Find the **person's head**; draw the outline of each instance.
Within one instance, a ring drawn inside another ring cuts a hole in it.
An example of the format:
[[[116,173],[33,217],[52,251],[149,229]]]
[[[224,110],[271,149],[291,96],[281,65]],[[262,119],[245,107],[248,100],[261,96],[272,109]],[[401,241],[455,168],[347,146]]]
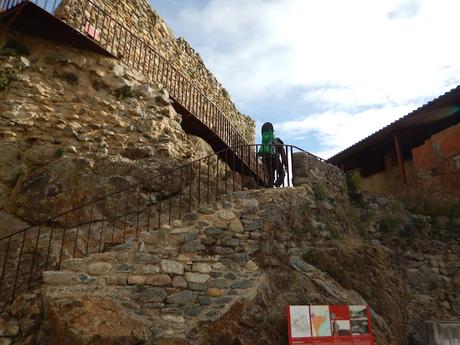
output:
[[[274,131],[272,123],[268,122],[267,122],[263,124],[262,127],[261,131],[262,133],[263,134],[267,132],[272,132]]]

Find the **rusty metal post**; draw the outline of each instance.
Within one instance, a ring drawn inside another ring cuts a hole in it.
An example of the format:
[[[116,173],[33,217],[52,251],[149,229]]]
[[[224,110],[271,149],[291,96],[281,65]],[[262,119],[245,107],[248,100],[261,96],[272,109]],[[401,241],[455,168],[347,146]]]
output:
[[[37,236],[35,242],[32,258],[31,265],[30,273],[29,277],[28,288],[26,289],[30,289],[32,282],[33,274],[35,266],[37,250],[38,249],[38,245],[41,232],[41,227],[40,225],[37,232]],[[60,268],[60,261],[58,265]]]
[[[293,147],[291,144],[290,148],[291,160],[292,178],[292,182],[291,180],[293,187],[294,185],[294,181],[295,175],[294,168],[295,170],[294,166],[293,151]]]
[[[89,247],[91,232],[91,227],[94,210],[94,208],[95,204],[93,202],[91,209],[90,216],[90,220],[88,226],[88,231],[86,247],[85,252],[85,256],[87,256],[88,255]]]
[[[58,269],[60,269],[60,267],[62,260],[63,252],[65,241],[66,232],[68,217],[68,213],[66,213],[63,228],[64,226],[62,241],[61,245],[59,258]],[[39,231],[40,233],[41,228],[40,226]],[[39,238],[39,235],[38,236]]]
[[[5,253],[2,270],[2,273],[0,277],[0,287],[3,291],[2,285],[3,287],[3,279],[4,279],[7,266],[8,256],[10,248],[11,242],[11,237],[12,239],[11,235],[8,239],[7,245],[6,248]]]
[[[198,196],[197,195],[198,203],[198,207],[200,206],[201,202],[201,163],[202,159],[201,158],[198,162],[199,166],[198,164]]]
[[[400,142],[399,137],[396,133],[394,136],[393,134],[395,148],[397,157],[400,176],[402,184],[407,184],[407,179],[404,164],[404,160],[403,156]]]
[[[169,183],[170,188],[169,205],[168,221],[168,225],[171,225],[172,209],[173,205],[172,201],[173,197],[172,198],[173,192],[172,194],[173,185],[173,181],[174,171],[171,175],[170,180],[170,185]]]
[[[180,179],[179,184],[179,219],[181,218],[182,212],[182,193],[183,179],[183,175],[182,168],[183,170],[182,166],[179,170]]]
[[[188,211],[191,212],[192,210],[192,183],[193,185],[192,176],[192,164],[194,163],[190,163],[189,168],[189,207]]]
[[[102,221],[100,235],[99,239],[98,252],[101,252],[102,250],[102,241],[104,230],[104,224],[105,220],[103,216]]]
[[[15,294],[16,296],[16,291],[17,283],[22,262],[22,258],[23,254],[27,231],[24,231],[23,233],[23,237],[20,250],[20,253],[17,265],[13,287],[13,293],[12,298],[14,301]],[[45,271],[47,267],[48,266],[46,266]]]

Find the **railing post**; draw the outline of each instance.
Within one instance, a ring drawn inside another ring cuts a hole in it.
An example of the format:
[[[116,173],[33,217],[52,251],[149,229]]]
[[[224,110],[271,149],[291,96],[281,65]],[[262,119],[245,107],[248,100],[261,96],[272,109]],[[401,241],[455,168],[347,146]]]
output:
[[[290,146],[291,161],[292,177],[292,185],[294,186],[295,170],[293,155],[293,146]]]

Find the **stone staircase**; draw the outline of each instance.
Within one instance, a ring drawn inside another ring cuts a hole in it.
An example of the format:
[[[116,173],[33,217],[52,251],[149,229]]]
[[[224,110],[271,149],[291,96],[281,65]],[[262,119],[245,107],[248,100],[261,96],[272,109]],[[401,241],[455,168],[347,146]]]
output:
[[[265,281],[258,266],[251,257],[258,250],[263,239],[264,218],[259,213],[259,201],[250,194],[263,195],[265,190],[250,192],[236,192],[229,195],[211,208],[204,208],[173,222],[172,226],[163,226],[160,230],[140,232],[139,239],[129,239],[127,243],[113,247],[108,252],[96,254],[83,258],[74,258],[63,260],[60,271],[44,271],[43,297],[47,302],[44,313],[58,315],[71,304],[75,312],[95,319],[84,336],[89,337],[101,333],[100,323],[114,323],[109,312],[94,313],[86,309],[102,299],[107,301],[107,307],[118,315],[123,315],[120,322],[125,324],[113,333],[112,327],[105,337],[131,336],[133,326],[138,341],[146,341],[153,331],[156,337],[184,337],[202,321],[210,321],[218,319],[238,301],[253,298],[258,288]],[[62,319],[63,328],[73,329],[71,325],[63,325],[71,320]]]

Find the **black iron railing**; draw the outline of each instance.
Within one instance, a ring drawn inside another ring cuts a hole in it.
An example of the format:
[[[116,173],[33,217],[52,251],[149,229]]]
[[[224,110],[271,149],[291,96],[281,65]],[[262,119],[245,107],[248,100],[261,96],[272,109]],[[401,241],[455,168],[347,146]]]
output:
[[[91,39],[101,47],[128,65],[143,73],[149,80],[161,85],[167,90],[174,101],[189,112],[212,132],[222,140],[227,147],[239,147],[249,144],[245,137],[235,127],[222,110],[223,106],[218,105],[209,98],[190,80],[170,62],[151,46],[114,18],[102,8],[90,0],[73,0],[68,3],[61,19],[78,31]],[[23,3],[32,3],[54,14],[60,2],[56,0],[37,0],[33,1],[17,0],[0,0],[0,12],[8,10]],[[257,167],[247,160],[255,153],[249,155],[244,152],[236,152],[236,159],[241,160],[252,169]]]
[[[212,204],[228,193],[249,188],[259,188],[257,176],[264,176],[265,183],[269,183],[269,176],[273,170],[273,181],[277,179],[281,181],[280,187],[292,186],[293,162],[292,156],[296,152],[306,152],[294,146],[278,146],[278,160],[266,160],[264,165],[262,159],[254,154],[252,158],[256,167],[255,173],[245,165],[237,166],[234,154],[239,148],[227,149],[184,165],[136,184],[77,206],[65,212],[26,228],[14,232],[0,239],[0,298],[5,306],[19,293],[26,291],[35,285],[40,280],[42,270],[59,270],[63,259],[73,257],[82,257],[102,251],[109,245],[124,243],[128,237],[137,237],[140,231],[152,231],[206,205]],[[259,151],[260,144],[240,148],[250,152]],[[227,165],[224,161],[235,163]],[[284,178],[280,178],[280,174],[284,174]]]
[[[54,12],[58,6],[60,4],[61,0],[10,0],[0,0],[0,12],[6,11],[13,8],[22,3],[29,2],[41,7],[42,8],[47,11],[51,13],[55,13]]]

